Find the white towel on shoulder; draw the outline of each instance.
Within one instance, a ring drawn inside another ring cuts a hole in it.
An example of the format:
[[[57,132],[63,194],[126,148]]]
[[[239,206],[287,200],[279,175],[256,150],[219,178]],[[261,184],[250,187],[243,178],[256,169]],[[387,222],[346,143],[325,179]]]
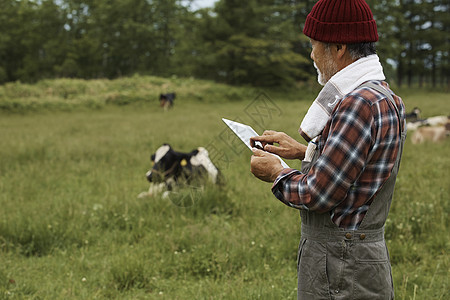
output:
[[[363,83],[372,80],[385,80],[382,66],[377,55],[375,54],[359,59],[338,72],[328,81],[322,89],[319,94],[310,107],[299,128],[299,132],[308,142],[321,134],[328,120],[335,105],[347,94],[351,92]]]

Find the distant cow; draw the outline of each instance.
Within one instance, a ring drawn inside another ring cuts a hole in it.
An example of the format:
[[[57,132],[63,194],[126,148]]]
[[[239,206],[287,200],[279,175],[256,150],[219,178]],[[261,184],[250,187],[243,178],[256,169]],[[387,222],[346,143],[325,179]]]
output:
[[[420,120],[420,115],[421,111],[418,107],[414,107],[412,111],[411,112],[406,114],[406,118],[407,122],[414,122],[418,120]]]
[[[427,126],[432,126],[430,127],[439,126],[445,126],[449,121],[449,117],[444,115],[440,115],[442,116],[435,116],[424,119],[418,119],[414,121],[408,121],[407,124],[407,130],[409,131],[413,131],[418,129],[419,128]]]
[[[169,144],[164,144],[156,150],[156,152],[150,157],[154,167],[146,173],[147,180],[151,183],[148,192],[140,193],[139,197],[153,196],[164,192],[163,195],[167,195],[168,191],[174,190],[177,186],[208,181],[214,183],[218,183],[219,179],[219,171],[209,158],[206,148],[200,147],[188,153],[175,152]]]
[[[164,108],[165,111],[173,106],[174,99],[176,98],[176,94],[174,93],[168,93],[164,94],[160,94],[160,106]]]
[[[426,119],[426,126],[419,127],[411,136],[411,140],[413,144],[419,144],[427,141],[432,142],[438,142],[443,140],[450,136],[450,118],[443,116],[436,116],[438,117],[433,117]]]
[[[435,117],[431,117],[424,119],[420,119],[413,121],[409,121],[406,123],[406,127],[408,131],[412,131],[416,130],[421,127],[430,126],[434,127],[435,126],[444,126],[449,122],[450,118],[450,117],[446,116],[433,116]]]
[[[442,116],[436,116],[427,118],[426,120],[426,124],[430,126],[445,126],[450,120],[450,116],[440,115]]]
[[[407,124],[407,129],[409,132],[412,131],[416,130],[420,127],[425,126],[429,125],[428,124],[426,119],[422,120],[408,121]]]
[[[422,143],[426,141],[433,142],[439,142],[443,140],[449,135],[447,130],[445,126],[437,126],[431,127],[425,126],[427,127],[422,127],[417,129],[413,134],[411,137],[411,140],[413,144],[418,144]]]

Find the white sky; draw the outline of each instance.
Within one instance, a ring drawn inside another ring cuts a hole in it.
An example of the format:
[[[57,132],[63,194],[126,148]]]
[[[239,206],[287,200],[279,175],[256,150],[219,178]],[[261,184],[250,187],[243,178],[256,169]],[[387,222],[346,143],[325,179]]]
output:
[[[198,9],[208,7],[213,7],[215,2],[217,2],[217,0],[194,0],[192,4],[192,8],[194,9]]]

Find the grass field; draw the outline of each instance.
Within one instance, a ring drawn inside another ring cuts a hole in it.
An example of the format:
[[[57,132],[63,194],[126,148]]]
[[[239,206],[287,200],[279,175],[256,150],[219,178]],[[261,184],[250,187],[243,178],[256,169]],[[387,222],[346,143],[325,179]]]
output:
[[[284,206],[270,194],[270,184],[257,181],[249,171],[250,154],[226,129],[220,118],[225,117],[250,123],[260,132],[265,128],[284,131],[295,137],[300,120],[309,106],[314,89],[300,89],[297,93],[226,87],[208,82],[178,79],[130,78],[116,81],[47,81],[33,86],[12,84],[0,88],[0,299],[296,299],[296,256],[300,230],[298,211]],[[438,144],[412,145],[408,138],[386,231],[393,268],[396,299],[449,299],[448,273],[449,259],[450,139]],[[205,146],[227,180],[224,188],[208,186],[202,194],[193,189],[182,192],[168,199],[156,198],[137,199],[137,195],[148,188],[144,173],[150,168],[149,155],[165,141],[178,150],[187,152],[199,146]],[[416,105],[421,108],[425,117],[450,114],[449,93],[404,90],[400,92],[409,110]],[[164,112],[158,107],[157,94],[174,89],[178,94],[173,110]],[[300,162],[290,161],[291,167],[300,167]]]

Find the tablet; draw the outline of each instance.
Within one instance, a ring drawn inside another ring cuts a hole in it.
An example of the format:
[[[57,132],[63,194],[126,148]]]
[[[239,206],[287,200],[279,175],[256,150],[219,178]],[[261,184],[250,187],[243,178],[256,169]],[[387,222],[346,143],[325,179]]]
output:
[[[252,149],[250,142],[250,138],[252,137],[259,136],[259,134],[251,127],[247,125],[237,122],[222,118],[223,122],[233,131],[250,150]],[[271,153],[270,153],[278,158],[284,168],[290,168],[278,155]],[[258,141],[257,144],[258,146]]]

